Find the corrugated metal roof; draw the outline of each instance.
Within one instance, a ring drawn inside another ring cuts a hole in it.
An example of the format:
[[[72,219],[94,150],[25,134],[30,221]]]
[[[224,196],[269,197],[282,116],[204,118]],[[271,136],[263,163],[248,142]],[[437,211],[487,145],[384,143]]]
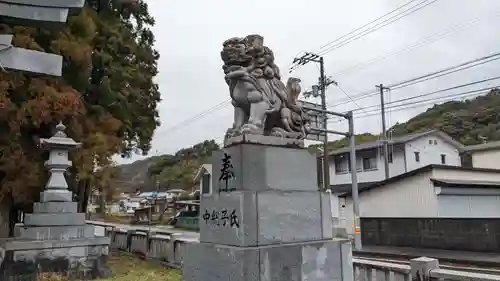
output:
[[[467,152],[479,151],[486,150],[500,149],[500,141],[497,141],[493,142],[489,142],[481,144],[475,145],[467,146],[462,149],[462,151]]]

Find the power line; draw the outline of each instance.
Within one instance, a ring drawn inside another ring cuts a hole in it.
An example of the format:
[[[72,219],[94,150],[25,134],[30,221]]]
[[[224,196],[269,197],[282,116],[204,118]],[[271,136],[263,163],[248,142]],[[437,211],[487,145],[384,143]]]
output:
[[[320,47],[320,50],[325,48],[336,42],[349,35],[364,28],[377,21],[387,16],[404,7],[418,0],[412,0],[408,2],[387,13],[381,16],[374,20],[370,21],[370,22],[363,25],[352,31],[347,33],[342,36],[337,38],[337,39],[331,41],[324,45]]]
[[[412,14],[438,1],[439,0],[433,0],[429,2],[429,0],[424,0],[416,5],[396,15],[391,17],[360,33],[348,39],[342,41],[322,51],[317,55],[324,55],[345,45],[352,42],[357,40],[378,30],[394,22]],[[422,6],[415,9],[413,8],[425,3],[427,3]]]
[[[444,89],[439,90],[419,95],[401,99],[391,102],[392,103],[406,101],[435,94],[447,91],[461,88],[478,84],[495,80],[500,79],[500,76],[496,76],[498,77],[494,77],[477,81],[472,82],[455,86]],[[374,107],[378,105],[373,105],[369,106],[363,107],[363,110],[366,109]],[[360,109],[355,109],[351,111],[357,111]]]
[[[491,87],[488,87],[480,89],[468,91],[456,94],[452,94],[444,96],[426,99],[417,101],[413,101],[408,103],[398,104],[387,107],[390,108],[394,108],[406,105],[414,105],[417,103],[428,101],[434,101],[439,99],[455,97],[459,97],[464,95],[468,95],[473,93],[482,92],[487,92],[498,87],[499,86],[495,86]],[[414,98],[410,98],[406,99],[402,99],[386,104],[393,104],[413,99]],[[364,111],[365,113],[376,112],[380,110],[375,108],[376,109],[369,110],[368,112]],[[419,95],[421,96],[415,97],[416,98],[425,96],[427,95]]]
[[[430,99],[414,102],[388,107],[388,109],[393,109],[395,110],[390,110],[387,112],[395,112],[417,107],[429,105],[436,104],[436,102],[442,102],[453,101],[459,98],[477,97],[487,93],[499,86],[489,88],[487,91],[472,91],[455,95],[452,95]],[[360,118],[372,116],[377,116],[381,114],[373,110],[374,113],[367,114],[356,117]]]
[[[436,71],[413,78],[392,84],[388,87],[394,90],[400,89],[406,87],[419,83],[440,77],[461,71],[484,64],[490,62],[500,59],[500,52],[486,56],[462,63]],[[367,98],[378,94],[378,91],[370,91],[366,92],[352,96],[351,98],[355,100],[359,100]],[[339,106],[344,104],[351,103],[350,99],[342,100],[337,103],[330,106],[331,107]]]
[[[170,132],[183,127],[183,126],[195,121],[196,121],[204,117],[214,113],[219,109],[223,108],[229,105],[231,99],[228,99],[210,108],[191,117],[175,125],[164,130],[159,131],[162,133]]]
[[[357,69],[362,69],[367,67],[375,63],[393,56],[399,55],[406,52],[431,44],[443,39],[452,34],[467,29],[480,22],[488,16],[482,15],[466,23],[457,24],[446,30],[441,32],[435,33],[422,39],[418,40],[411,44],[397,50],[391,52],[371,59],[354,65],[343,69],[332,74],[333,76],[337,77],[345,74]],[[487,15],[491,16],[491,17],[500,15],[500,10],[498,10],[493,13]]]
[[[412,102],[402,104],[394,105],[387,107],[387,109],[394,109],[399,108],[396,110],[390,110],[387,112],[394,112],[406,109],[422,106],[434,104],[441,101],[451,101],[456,100],[457,97],[463,98],[475,96],[479,96],[489,92],[494,89],[499,88],[498,84],[497,86],[470,91],[463,92],[458,94],[453,94],[445,96],[433,98]],[[380,115],[380,109],[372,109],[367,112],[363,115],[354,116],[356,118],[360,118],[372,116],[376,116]],[[342,120],[335,122],[330,123],[339,123],[344,120]],[[395,101],[390,103],[393,104],[399,101]]]

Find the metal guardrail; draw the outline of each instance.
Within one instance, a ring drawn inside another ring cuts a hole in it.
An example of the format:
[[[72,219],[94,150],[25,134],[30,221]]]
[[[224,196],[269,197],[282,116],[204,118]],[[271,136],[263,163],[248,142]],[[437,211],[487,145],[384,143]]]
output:
[[[353,258],[354,276],[354,281],[372,281],[376,280],[391,281],[430,280],[475,281],[500,281],[500,274],[495,274],[495,270],[487,270],[453,267],[456,269],[445,269],[444,266],[439,266],[437,259],[423,257],[411,260],[409,264],[380,261],[369,259],[365,259]],[[476,271],[488,271],[491,273],[477,272],[472,272],[469,270]]]

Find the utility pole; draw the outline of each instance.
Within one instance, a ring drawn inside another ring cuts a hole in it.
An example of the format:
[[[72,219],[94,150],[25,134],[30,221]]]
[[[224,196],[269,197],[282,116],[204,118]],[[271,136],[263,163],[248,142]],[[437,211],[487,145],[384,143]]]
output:
[[[323,192],[330,189],[329,161],[328,138],[328,133],[325,132],[324,136],[323,145],[323,182],[324,180],[323,188]],[[326,104],[326,89],[327,85],[325,77],[324,68],[324,60],[321,56],[319,60],[320,66],[320,79],[319,83],[321,90],[321,101],[322,109],[325,110],[327,109]],[[328,119],[327,114],[323,114],[323,129],[326,130],[328,129],[327,126]]]
[[[382,131],[383,145],[384,161],[385,179],[387,179],[390,177],[389,170],[389,155],[387,132],[386,128],[385,113],[384,91],[384,90],[388,90],[389,88],[383,86],[383,84],[379,84],[381,85],[374,86],[380,90],[381,111],[382,121]]]
[[[330,79],[326,78],[325,74],[324,65],[324,61],[323,57],[312,53],[306,53],[302,56],[294,59],[293,63],[297,65],[304,65],[310,62],[314,62],[319,63],[320,67],[320,72],[319,83],[321,102],[322,110],[325,111],[327,110],[326,103],[326,88],[332,84],[336,84],[336,82]],[[327,191],[330,187],[330,180],[328,154],[328,132],[327,122],[328,117],[326,113],[323,113],[323,128],[322,128],[325,132],[323,142],[323,159],[322,163],[323,173],[323,187],[321,191]],[[313,86],[313,96],[316,97],[318,96],[317,87]]]

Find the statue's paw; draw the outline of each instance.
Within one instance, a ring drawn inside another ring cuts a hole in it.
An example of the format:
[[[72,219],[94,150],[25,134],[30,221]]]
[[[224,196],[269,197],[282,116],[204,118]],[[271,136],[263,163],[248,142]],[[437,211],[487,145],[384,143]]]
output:
[[[241,130],[241,134],[258,134],[262,135],[263,134],[263,130],[256,125],[252,124],[246,124],[242,126]]]

